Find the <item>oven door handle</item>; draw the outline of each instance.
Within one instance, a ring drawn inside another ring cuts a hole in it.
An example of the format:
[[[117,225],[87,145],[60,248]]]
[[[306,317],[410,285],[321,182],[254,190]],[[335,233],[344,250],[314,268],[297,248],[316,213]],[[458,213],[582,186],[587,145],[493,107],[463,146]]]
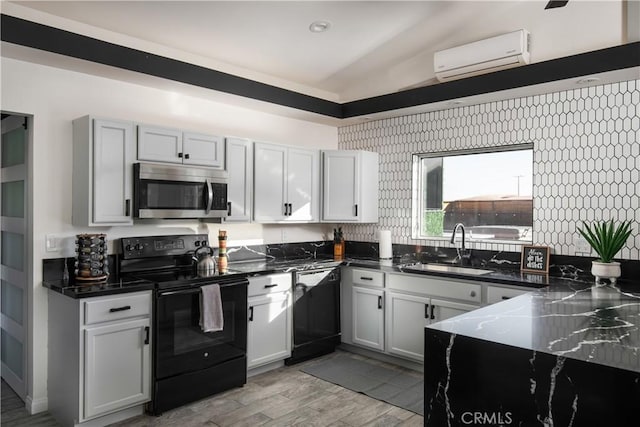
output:
[[[212,186],[208,179],[205,180],[205,184],[207,191],[206,190],[205,207],[205,214],[209,214],[211,207],[213,199],[213,191]]]
[[[182,295],[198,293],[200,292],[200,287],[193,289],[182,290],[172,291],[159,292],[159,296],[162,297],[166,296],[182,294]]]

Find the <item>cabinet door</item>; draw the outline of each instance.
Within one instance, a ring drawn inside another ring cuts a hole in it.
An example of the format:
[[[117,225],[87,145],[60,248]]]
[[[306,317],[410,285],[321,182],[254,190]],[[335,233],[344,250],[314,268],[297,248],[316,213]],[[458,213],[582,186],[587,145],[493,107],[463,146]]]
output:
[[[479,308],[479,306],[475,306],[466,304],[457,303],[445,300],[431,299],[431,302],[433,310],[433,316],[431,316],[431,323],[442,321],[456,316]]]
[[[224,169],[224,138],[217,136],[194,133],[189,133],[185,132],[183,135],[183,164],[197,165],[220,169]]]
[[[424,361],[424,328],[429,322],[429,306],[430,300],[427,298],[402,294],[387,292],[386,299],[386,322],[387,327],[386,344],[386,351],[392,354],[420,361]]]
[[[93,223],[97,225],[132,225],[131,202],[133,186],[132,165],[135,158],[135,147],[133,137],[133,127],[131,123],[95,119],[93,123],[93,191],[92,195]]]
[[[287,148],[282,146],[260,143],[254,143],[254,220],[258,222],[268,222],[285,220],[286,184]]]
[[[150,400],[150,372],[151,366],[149,336],[150,319],[146,318],[85,329],[84,337],[84,419],[124,408]]]
[[[357,287],[352,287],[352,314],[353,318],[352,339],[353,343],[379,350],[384,350],[384,322],[383,299],[383,291]]]
[[[226,222],[235,221],[240,221],[249,222],[251,218],[252,181],[253,173],[253,154],[251,141],[237,138],[226,138],[226,163],[228,174],[228,207],[229,205],[228,215],[225,219]]]
[[[357,208],[359,193],[359,184],[358,175],[359,171],[358,160],[358,153],[345,151],[325,151],[323,154],[323,221],[358,221],[358,215]]]
[[[291,356],[291,292],[278,293],[249,298],[249,316],[247,342],[247,362],[248,368],[259,366],[271,362],[284,359]]]
[[[287,158],[287,198],[286,203],[289,203],[289,214],[286,219],[294,221],[319,221],[319,152],[316,150],[308,150],[289,148]]]
[[[175,129],[170,129],[139,125],[138,128],[138,140],[137,144],[138,148],[137,160],[174,163],[182,163],[183,149],[183,144],[182,131]]]

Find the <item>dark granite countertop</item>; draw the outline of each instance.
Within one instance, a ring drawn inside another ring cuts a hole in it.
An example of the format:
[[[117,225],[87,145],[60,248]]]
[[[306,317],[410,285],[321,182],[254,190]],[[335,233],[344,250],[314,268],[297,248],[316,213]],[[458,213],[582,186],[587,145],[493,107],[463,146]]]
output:
[[[153,290],[154,286],[152,282],[141,280],[123,282],[115,281],[107,281],[106,283],[86,284],[79,284],[71,283],[61,280],[44,280],[43,286],[53,291],[76,299],[132,292],[148,290]]]
[[[559,269],[562,275],[556,275],[529,273],[524,273],[517,269],[484,267],[481,269],[488,269],[493,272],[482,275],[472,275],[435,271],[418,271],[406,268],[408,263],[404,263],[399,260],[381,260],[361,258],[348,258],[342,261],[342,265],[357,267],[377,269],[386,272],[398,272],[472,281],[500,284],[533,288],[546,288],[550,290],[573,291],[591,288],[594,279],[582,274],[578,274],[578,270],[569,265]],[[632,288],[636,286],[640,289],[640,281],[634,280],[622,279],[618,282],[626,287]]]
[[[227,273],[221,275],[217,274],[210,277],[228,277],[236,275],[251,276],[287,272],[311,270],[322,268],[333,268],[341,265],[343,261],[336,261],[332,259],[315,259],[304,258],[287,260],[271,259],[264,259],[229,263]],[[43,280],[43,286],[51,290],[73,298],[84,298],[154,289],[154,283],[146,280],[121,281],[117,276],[110,276],[106,283],[86,284],[74,283],[73,278],[68,282],[61,280]]]
[[[402,259],[384,260],[362,257],[352,257],[341,260],[314,256],[310,257],[284,259],[272,257],[234,262],[229,262],[229,269],[225,276],[240,274],[250,276],[286,272],[301,271],[342,266],[347,266],[376,269],[386,272],[398,272],[473,281],[529,287],[546,288],[554,290],[574,291],[589,288],[592,282],[577,274],[570,266],[561,270],[563,276],[523,273],[516,269],[483,267],[483,269],[491,269],[491,273],[478,276],[447,272],[410,270],[405,268],[407,264]],[[117,276],[111,276],[109,282],[101,284],[87,285],[66,284],[61,280],[43,280],[43,285],[52,290],[74,298],[81,298],[142,290],[153,289],[153,283],[144,281],[122,282]]]
[[[627,289],[609,286],[588,288],[572,291],[567,290],[561,291],[550,288],[538,290],[443,321],[427,326],[427,328],[446,332],[454,336],[463,336],[525,349],[618,368],[640,373],[640,287],[631,284]]]

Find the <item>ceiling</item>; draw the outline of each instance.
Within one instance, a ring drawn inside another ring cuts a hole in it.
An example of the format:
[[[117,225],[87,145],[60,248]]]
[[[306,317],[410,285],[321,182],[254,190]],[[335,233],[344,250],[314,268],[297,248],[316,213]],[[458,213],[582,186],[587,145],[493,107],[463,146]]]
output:
[[[435,82],[432,58],[435,51],[522,28],[528,29],[532,35],[532,63],[621,44],[623,9],[621,1],[571,1],[564,8],[545,10],[546,1],[501,1],[227,1],[32,1],[10,2],[68,23],[72,31],[82,29],[85,34],[223,71],[333,101],[343,102],[375,96]],[[309,32],[309,24],[318,20],[330,22],[329,30],[322,33]]]

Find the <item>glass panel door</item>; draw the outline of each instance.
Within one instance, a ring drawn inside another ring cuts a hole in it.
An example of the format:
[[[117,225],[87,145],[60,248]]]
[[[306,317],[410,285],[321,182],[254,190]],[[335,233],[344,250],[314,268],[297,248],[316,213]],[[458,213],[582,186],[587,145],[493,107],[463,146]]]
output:
[[[28,269],[27,250],[28,235],[27,222],[27,146],[28,142],[25,116],[2,114],[2,133],[0,152],[1,180],[0,187],[0,263],[1,281],[0,307],[1,347],[0,356],[2,377],[23,400],[25,397],[26,350],[25,345],[25,318],[27,298],[27,273]]]

